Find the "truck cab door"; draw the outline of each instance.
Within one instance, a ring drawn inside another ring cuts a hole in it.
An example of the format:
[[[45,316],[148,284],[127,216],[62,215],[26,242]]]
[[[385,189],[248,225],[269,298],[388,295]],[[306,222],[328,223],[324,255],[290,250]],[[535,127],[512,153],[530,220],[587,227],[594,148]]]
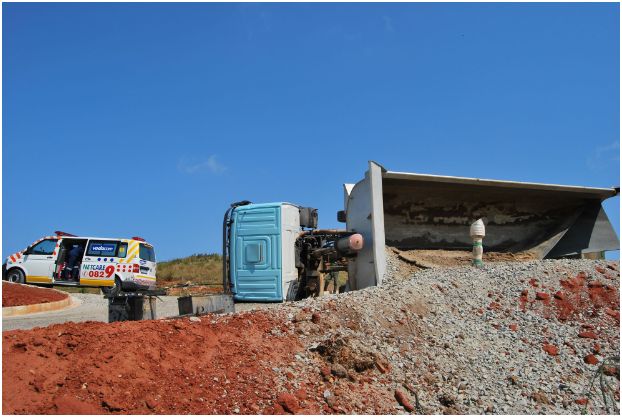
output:
[[[26,279],[27,282],[38,283],[47,283],[52,282],[52,275],[57,255],[56,251],[57,239],[45,239],[30,247],[27,250],[24,257],[24,266],[27,272]]]

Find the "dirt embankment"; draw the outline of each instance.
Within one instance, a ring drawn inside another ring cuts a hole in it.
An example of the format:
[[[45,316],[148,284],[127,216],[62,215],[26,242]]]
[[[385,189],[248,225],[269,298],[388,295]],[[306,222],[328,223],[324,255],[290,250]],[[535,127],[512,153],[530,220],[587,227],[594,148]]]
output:
[[[53,290],[12,283],[4,282],[2,284],[2,306],[7,307],[46,303],[64,300],[68,297],[68,294]]]
[[[200,318],[116,323],[71,323],[26,331],[12,331],[3,333],[3,413],[49,413],[266,414],[277,413],[332,414],[394,414],[406,411],[422,414],[481,414],[485,413],[554,414],[605,413],[598,391],[589,395],[588,382],[606,359],[619,354],[619,263],[599,261],[555,261],[485,264],[483,268],[433,268],[411,275],[410,266],[390,251],[385,282],[379,287],[280,305],[274,309]],[[613,390],[611,396],[619,401],[619,368],[610,364],[603,369]]]
[[[271,368],[292,362],[295,353],[301,349],[300,343],[292,336],[273,336],[270,331],[281,328],[283,324],[263,312],[216,318],[202,317],[199,322],[188,320],[127,322],[110,324],[89,322],[78,324],[71,323],[24,331],[11,331],[3,333],[3,413],[50,414],[152,413],[167,414],[226,414],[236,411],[243,414],[274,412],[273,399],[279,388]]]

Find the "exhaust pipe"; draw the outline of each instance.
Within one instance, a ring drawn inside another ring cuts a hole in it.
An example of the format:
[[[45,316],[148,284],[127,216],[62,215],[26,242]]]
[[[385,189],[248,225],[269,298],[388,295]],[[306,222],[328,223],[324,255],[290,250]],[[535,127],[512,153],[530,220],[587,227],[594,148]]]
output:
[[[335,247],[337,251],[341,254],[347,254],[357,252],[363,248],[364,244],[363,236],[359,233],[355,233],[347,237],[341,238],[335,242]]]

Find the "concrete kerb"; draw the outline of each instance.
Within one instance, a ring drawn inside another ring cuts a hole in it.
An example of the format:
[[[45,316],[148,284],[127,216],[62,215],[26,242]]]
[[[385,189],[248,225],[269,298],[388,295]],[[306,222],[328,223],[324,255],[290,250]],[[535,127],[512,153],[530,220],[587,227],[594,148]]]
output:
[[[55,289],[50,289],[68,296],[65,299],[53,302],[17,306],[5,307],[2,308],[2,318],[47,312],[52,312],[74,307],[80,304],[80,302],[72,297],[69,293],[62,292]],[[24,286],[28,284],[20,284]]]

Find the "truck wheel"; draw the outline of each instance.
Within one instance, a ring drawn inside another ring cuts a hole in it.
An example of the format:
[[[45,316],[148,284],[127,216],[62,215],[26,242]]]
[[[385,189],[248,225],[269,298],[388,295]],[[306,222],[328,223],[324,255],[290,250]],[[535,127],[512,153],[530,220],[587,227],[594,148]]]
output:
[[[113,287],[101,287],[101,290],[104,295],[108,297],[114,297],[118,296],[121,291],[121,281],[119,277],[115,277],[115,283]]]
[[[285,301],[295,301],[297,296],[298,292],[299,285],[297,280],[290,282],[290,284],[287,292]]]
[[[16,269],[13,269],[8,272],[6,277],[7,281],[21,284],[25,283],[25,277],[23,272],[19,269],[15,268]]]

